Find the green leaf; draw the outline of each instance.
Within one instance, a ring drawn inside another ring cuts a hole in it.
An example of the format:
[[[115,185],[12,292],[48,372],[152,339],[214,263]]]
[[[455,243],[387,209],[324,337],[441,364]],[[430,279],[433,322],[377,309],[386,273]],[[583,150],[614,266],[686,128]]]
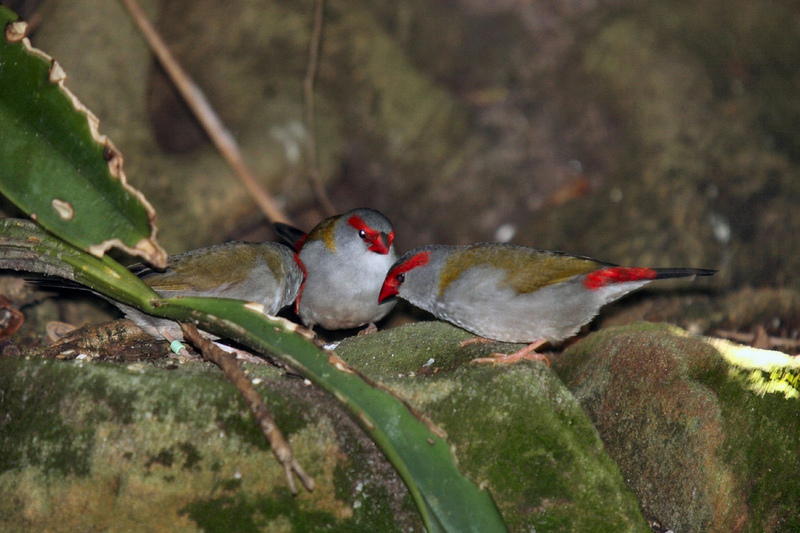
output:
[[[448,443],[431,423],[419,419],[404,402],[376,383],[372,382],[344,363],[334,353],[321,350],[308,338],[298,333],[298,326],[286,320],[267,316],[247,306],[247,302],[225,299],[192,297],[163,299],[130,272],[107,256],[98,259],[48,234],[28,221],[8,219],[0,221],[0,268],[35,271],[65,277],[156,316],[194,323],[218,335],[236,340],[256,351],[265,352],[288,365],[331,394],[351,412],[404,479],[429,531],[460,532],[472,531],[481,532],[507,531],[502,518],[491,496],[460,473]]]
[[[0,26],[4,31],[0,41],[0,191],[22,210],[48,230],[77,247],[99,257],[113,246],[140,257],[158,267],[165,266],[166,253],[155,241],[154,210],[140,192],[128,185],[122,166],[122,156],[109,140],[98,132],[99,121],[64,86],[65,72],[52,58],[31,46],[25,35],[26,25],[9,9],[0,4]]]

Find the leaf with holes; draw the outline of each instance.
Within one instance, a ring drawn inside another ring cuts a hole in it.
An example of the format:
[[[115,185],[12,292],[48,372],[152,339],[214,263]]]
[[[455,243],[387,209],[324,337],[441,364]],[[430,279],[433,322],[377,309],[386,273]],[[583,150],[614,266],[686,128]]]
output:
[[[0,27],[4,28],[0,41],[0,192],[43,227],[79,248],[99,257],[113,246],[142,258],[155,266],[165,266],[166,253],[155,240],[154,211],[142,194],[128,184],[122,166],[122,157],[111,141],[98,131],[99,120],[63,85],[67,74],[52,58],[31,46],[25,35],[27,25],[6,7],[0,5]]]

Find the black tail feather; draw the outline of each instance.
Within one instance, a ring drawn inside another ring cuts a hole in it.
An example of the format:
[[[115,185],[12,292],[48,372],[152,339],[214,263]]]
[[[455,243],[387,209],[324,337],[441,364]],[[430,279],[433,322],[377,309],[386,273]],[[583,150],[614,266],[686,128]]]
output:
[[[684,268],[655,268],[657,275],[655,279],[663,279],[680,278],[698,276],[713,276],[718,270],[706,269]]]
[[[307,236],[308,235],[299,229],[287,224],[278,222],[273,225],[276,233],[282,240],[298,253]]]

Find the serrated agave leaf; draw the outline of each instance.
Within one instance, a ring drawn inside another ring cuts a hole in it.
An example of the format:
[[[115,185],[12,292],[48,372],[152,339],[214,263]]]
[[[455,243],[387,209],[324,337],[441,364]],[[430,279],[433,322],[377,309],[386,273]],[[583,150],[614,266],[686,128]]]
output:
[[[25,35],[27,25],[10,10],[0,4],[0,27],[4,30],[0,40],[0,192],[45,228],[69,243],[98,257],[112,247],[117,247],[158,267],[166,265],[166,253],[156,241],[155,212],[141,193],[128,184],[122,166],[122,157],[111,141],[98,131],[99,120],[63,85],[66,75],[61,67],[48,55],[32,47]]]

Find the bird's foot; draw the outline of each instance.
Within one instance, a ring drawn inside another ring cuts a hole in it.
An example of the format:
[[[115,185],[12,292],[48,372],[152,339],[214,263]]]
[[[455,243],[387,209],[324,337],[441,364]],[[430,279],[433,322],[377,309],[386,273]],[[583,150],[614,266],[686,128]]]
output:
[[[491,342],[496,342],[492,340],[481,336],[477,336],[470,339],[463,341],[459,343],[459,347],[463,347],[474,344],[483,344]]]
[[[357,336],[361,336],[368,335],[374,333],[378,331],[378,329],[375,323],[371,323],[357,333]]]
[[[484,364],[488,363],[495,364],[511,364],[516,363],[522,360],[543,361],[550,367],[550,361],[545,355],[534,351],[548,341],[542,340],[533,343],[511,354],[493,353],[486,357],[473,359],[469,364]]]

